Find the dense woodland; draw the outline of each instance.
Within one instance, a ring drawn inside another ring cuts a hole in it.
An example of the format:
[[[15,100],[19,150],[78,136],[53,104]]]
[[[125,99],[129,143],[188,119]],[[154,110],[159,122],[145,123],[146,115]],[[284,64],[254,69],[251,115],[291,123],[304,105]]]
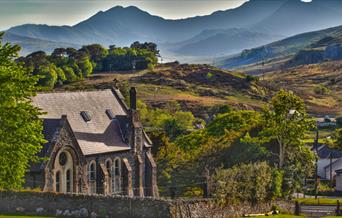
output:
[[[129,47],[124,47],[124,48],[112,46],[107,49],[98,44],[87,45],[78,50],[71,48],[57,48],[49,55],[42,51],[33,52],[25,57],[21,57],[16,61],[23,62],[25,67],[35,75],[41,76],[40,77],[38,84],[47,89],[51,89],[57,86],[81,80],[89,76],[95,72],[115,71],[136,70],[146,69],[157,64],[159,52],[155,43],[143,43],[135,42]]]

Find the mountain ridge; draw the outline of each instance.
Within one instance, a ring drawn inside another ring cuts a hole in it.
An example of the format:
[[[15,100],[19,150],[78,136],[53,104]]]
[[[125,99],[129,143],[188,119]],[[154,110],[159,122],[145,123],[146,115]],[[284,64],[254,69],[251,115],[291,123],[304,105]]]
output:
[[[204,31],[215,31],[215,29],[227,29],[241,28],[252,32],[265,34],[267,40],[258,39],[260,44],[270,42],[274,40],[271,36],[282,36],[286,37],[290,34],[304,32],[307,30],[318,29],[323,26],[327,27],[342,19],[342,13],[338,13],[338,8],[342,8],[342,1],[330,0],[315,0],[310,3],[304,3],[299,0],[279,0],[275,1],[263,0],[250,0],[235,8],[231,9],[216,11],[208,15],[172,20],[153,15],[134,6],[124,7],[120,6],[116,6],[104,11],[100,11],[87,19],[72,26],[57,26],[26,24],[10,28],[6,32],[38,39],[62,43],[67,42],[73,44],[88,44],[97,43],[107,46],[111,45],[126,46],[130,45],[133,41],[152,41],[158,44],[169,44],[183,42],[192,38]],[[227,37],[227,41],[232,44],[236,45],[236,49],[227,49],[224,55],[229,55],[238,50],[249,48],[254,45],[247,46],[242,43],[235,37]],[[322,21],[314,23],[309,21],[317,13],[316,9],[321,5],[325,6],[318,12],[323,16]],[[214,52],[208,50],[204,47],[202,50],[203,56],[212,56]],[[300,22],[302,15],[313,10],[314,14]],[[209,36],[205,40],[209,43],[215,43],[217,38]],[[185,55],[189,55],[188,51],[179,51],[175,55],[181,57]],[[288,13],[294,10],[297,5],[301,6],[296,10],[290,20]],[[293,19],[298,19],[298,24],[294,25],[288,21]],[[184,45],[189,47],[194,46],[194,41]],[[246,41],[252,41],[255,36],[249,36]],[[222,43],[224,45],[224,37],[221,37]],[[178,50],[174,48],[167,52]]]

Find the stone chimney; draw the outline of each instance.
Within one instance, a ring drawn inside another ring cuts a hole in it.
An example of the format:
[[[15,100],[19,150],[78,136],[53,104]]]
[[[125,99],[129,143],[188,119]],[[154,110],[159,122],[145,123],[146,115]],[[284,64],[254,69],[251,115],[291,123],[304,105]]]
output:
[[[134,87],[133,86],[130,90],[130,109],[132,110],[136,110],[137,108],[137,101],[136,92],[136,88]]]

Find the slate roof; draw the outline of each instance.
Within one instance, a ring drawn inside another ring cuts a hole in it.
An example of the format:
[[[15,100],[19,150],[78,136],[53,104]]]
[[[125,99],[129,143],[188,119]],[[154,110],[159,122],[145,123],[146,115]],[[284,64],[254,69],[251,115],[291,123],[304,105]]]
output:
[[[324,159],[329,158],[330,158],[330,154],[331,154],[333,159],[340,158],[342,157],[342,153],[339,151],[338,150],[329,148],[327,145],[323,145],[318,148],[318,152],[317,153],[319,157]]]
[[[47,142],[47,143],[44,144],[41,151],[36,155],[39,157],[45,157],[47,152],[48,151],[55,134],[56,134],[58,130],[61,126],[61,119],[44,119],[43,122],[43,131],[44,137]],[[31,163],[30,166],[30,171],[33,172],[40,172],[38,171],[42,170],[42,163],[40,162],[36,163]]]
[[[131,148],[125,143],[124,143],[119,124],[117,119],[110,120],[106,113],[107,108],[111,110],[115,116],[126,116],[127,114],[126,109],[118,94],[109,89],[105,90],[97,91],[67,92],[60,92],[39,94],[32,99],[34,105],[42,109],[46,114],[42,115],[45,124],[44,127],[44,135],[48,141],[53,135],[56,129],[57,121],[63,115],[67,115],[67,119],[73,131],[79,145],[84,155],[89,155],[127,150]],[[87,111],[91,117],[91,121],[85,122],[81,115],[81,111]]]

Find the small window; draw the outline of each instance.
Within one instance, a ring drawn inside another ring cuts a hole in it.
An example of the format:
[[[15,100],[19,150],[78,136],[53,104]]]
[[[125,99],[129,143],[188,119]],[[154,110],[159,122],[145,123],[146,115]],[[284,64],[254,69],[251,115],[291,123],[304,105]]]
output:
[[[117,159],[115,161],[115,173],[114,171],[115,175],[115,176],[119,176],[120,174],[120,161],[121,160]]]
[[[55,180],[56,187],[56,192],[60,192],[60,174],[59,170],[56,174],[56,179],[55,177],[56,181]]]
[[[96,179],[96,178],[95,163],[91,163],[89,167],[89,180],[91,181],[95,181]]]
[[[86,122],[87,122],[91,121],[91,117],[89,113],[90,112],[85,111],[81,111],[80,114],[84,120]]]
[[[109,174],[110,177],[111,175],[111,171],[112,169],[111,162],[112,161],[108,160],[106,162],[106,167],[107,171]]]
[[[107,115],[110,120],[114,119],[115,117],[115,116],[112,110],[111,109],[107,109],[106,112]]]
[[[66,188],[68,193],[72,192],[71,191],[71,172],[69,168],[66,172]]]
[[[59,158],[59,163],[62,167],[63,166],[67,163],[67,156],[65,152],[61,152],[63,153],[60,153]]]

